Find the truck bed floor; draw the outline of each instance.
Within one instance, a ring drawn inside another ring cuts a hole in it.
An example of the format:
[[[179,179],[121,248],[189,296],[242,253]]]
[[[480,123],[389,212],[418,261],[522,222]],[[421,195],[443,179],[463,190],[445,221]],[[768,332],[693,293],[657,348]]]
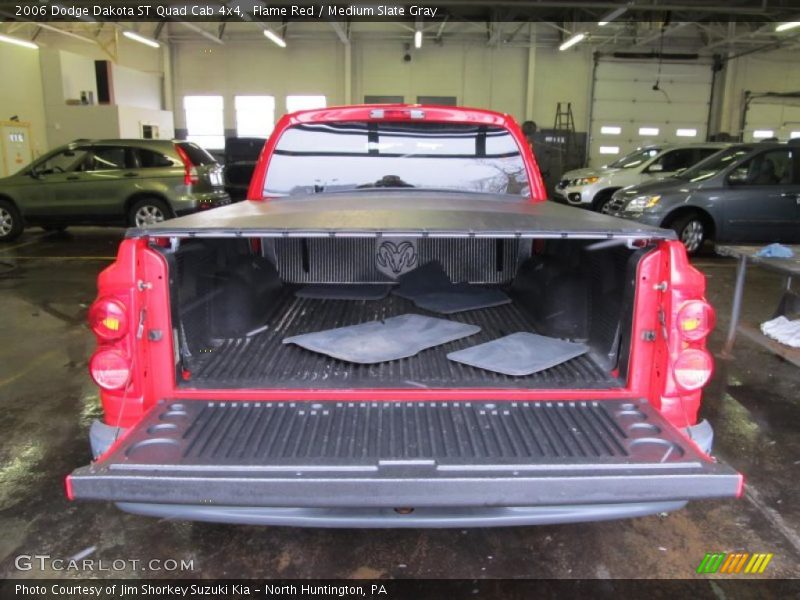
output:
[[[191,381],[181,383],[183,387],[205,389],[255,388],[267,386],[273,388],[339,388],[366,387],[399,388],[415,387],[424,388],[481,387],[491,388],[607,389],[621,386],[620,381],[601,368],[591,355],[587,354],[530,376],[512,377],[449,361],[446,356],[449,352],[473,346],[519,331],[536,332],[524,311],[515,303],[452,315],[446,318],[482,327],[478,334],[424,351],[410,358],[370,365],[348,363],[292,345],[283,345],[284,337],[383,319],[407,313],[444,317],[418,308],[411,301],[392,295],[378,301],[327,300],[295,298],[294,287],[287,286],[273,304],[267,328],[248,337],[216,340],[209,352],[200,353],[193,357]]]

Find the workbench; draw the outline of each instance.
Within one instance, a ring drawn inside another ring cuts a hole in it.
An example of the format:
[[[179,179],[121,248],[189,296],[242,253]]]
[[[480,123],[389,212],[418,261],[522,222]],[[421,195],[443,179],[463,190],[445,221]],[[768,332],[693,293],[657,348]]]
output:
[[[784,291],[777,308],[771,318],[800,311],[800,296],[791,290],[793,277],[800,277],[800,245],[787,245],[794,253],[793,258],[766,258],[755,255],[764,246],[732,245],[715,245],[716,252],[720,255],[735,258],[737,262],[735,285],[730,322],[724,347],[721,354],[722,358],[731,358],[737,332],[775,354],[800,367],[800,348],[792,348],[768,337],[761,332],[759,324],[744,321],[740,322],[742,300],[748,264],[766,269],[784,276],[786,280]]]

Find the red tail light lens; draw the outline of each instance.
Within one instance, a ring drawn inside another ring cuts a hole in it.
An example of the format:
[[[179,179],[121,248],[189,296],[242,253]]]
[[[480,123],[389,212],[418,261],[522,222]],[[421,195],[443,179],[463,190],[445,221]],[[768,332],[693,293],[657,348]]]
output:
[[[709,304],[700,300],[691,300],[686,302],[680,307],[677,317],[677,322],[680,334],[683,339],[690,341],[698,341],[703,339],[708,336],[715,326],[715,312]]]
[[[88,321],[91,329],[100,339],[107,341],[113,341],[121,338],[127,333],[128,327],[128,321],[126,309],[122,302],[112,298],[101,298],[92,305],[89,311]]]
[[[194,166],[186,151],[179,145],[175,145],[176,151],[184,165],[184,183],[186,186],[198,183],[199,177],[196,166]]]
[[[704,350],[696,349],[688,349],[681,352],[678,356],[673,367],[674,378],[677,385],[683,390],[688,392],[698,390],[704,386],[710,379],[713,372],[713,360],[709,353]]]
[[[91,359],[89,366],[91,375],[95,382],[102,388],[108,390],[118,390],[126,386],[131,377],[131,363],[129,359],[119,351],[107,349],[98,351]]]

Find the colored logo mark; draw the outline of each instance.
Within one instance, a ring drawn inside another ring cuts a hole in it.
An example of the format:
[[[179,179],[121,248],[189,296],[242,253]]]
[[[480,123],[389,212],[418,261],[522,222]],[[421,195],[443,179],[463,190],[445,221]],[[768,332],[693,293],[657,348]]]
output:
[[[758,574],[763,573],[774,555],[770,553],[706,553],[696,571],[699,574],[712,574],[716,573],[725,574]]]

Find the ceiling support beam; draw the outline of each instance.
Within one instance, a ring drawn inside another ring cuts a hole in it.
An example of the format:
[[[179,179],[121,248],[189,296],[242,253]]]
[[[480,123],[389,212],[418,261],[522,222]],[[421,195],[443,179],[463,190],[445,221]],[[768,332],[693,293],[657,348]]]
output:
[[[348,46],[350,42],[349,29],[349,22],[343,27],[342,23],[337,21],[331,21],[330,24],[333,29],[336,33],[342,43]]]
[[[184,27],[219,45],[223,45],[226,43],[215,35],[208,31],[192,23],[182,21],[178,23]]]

